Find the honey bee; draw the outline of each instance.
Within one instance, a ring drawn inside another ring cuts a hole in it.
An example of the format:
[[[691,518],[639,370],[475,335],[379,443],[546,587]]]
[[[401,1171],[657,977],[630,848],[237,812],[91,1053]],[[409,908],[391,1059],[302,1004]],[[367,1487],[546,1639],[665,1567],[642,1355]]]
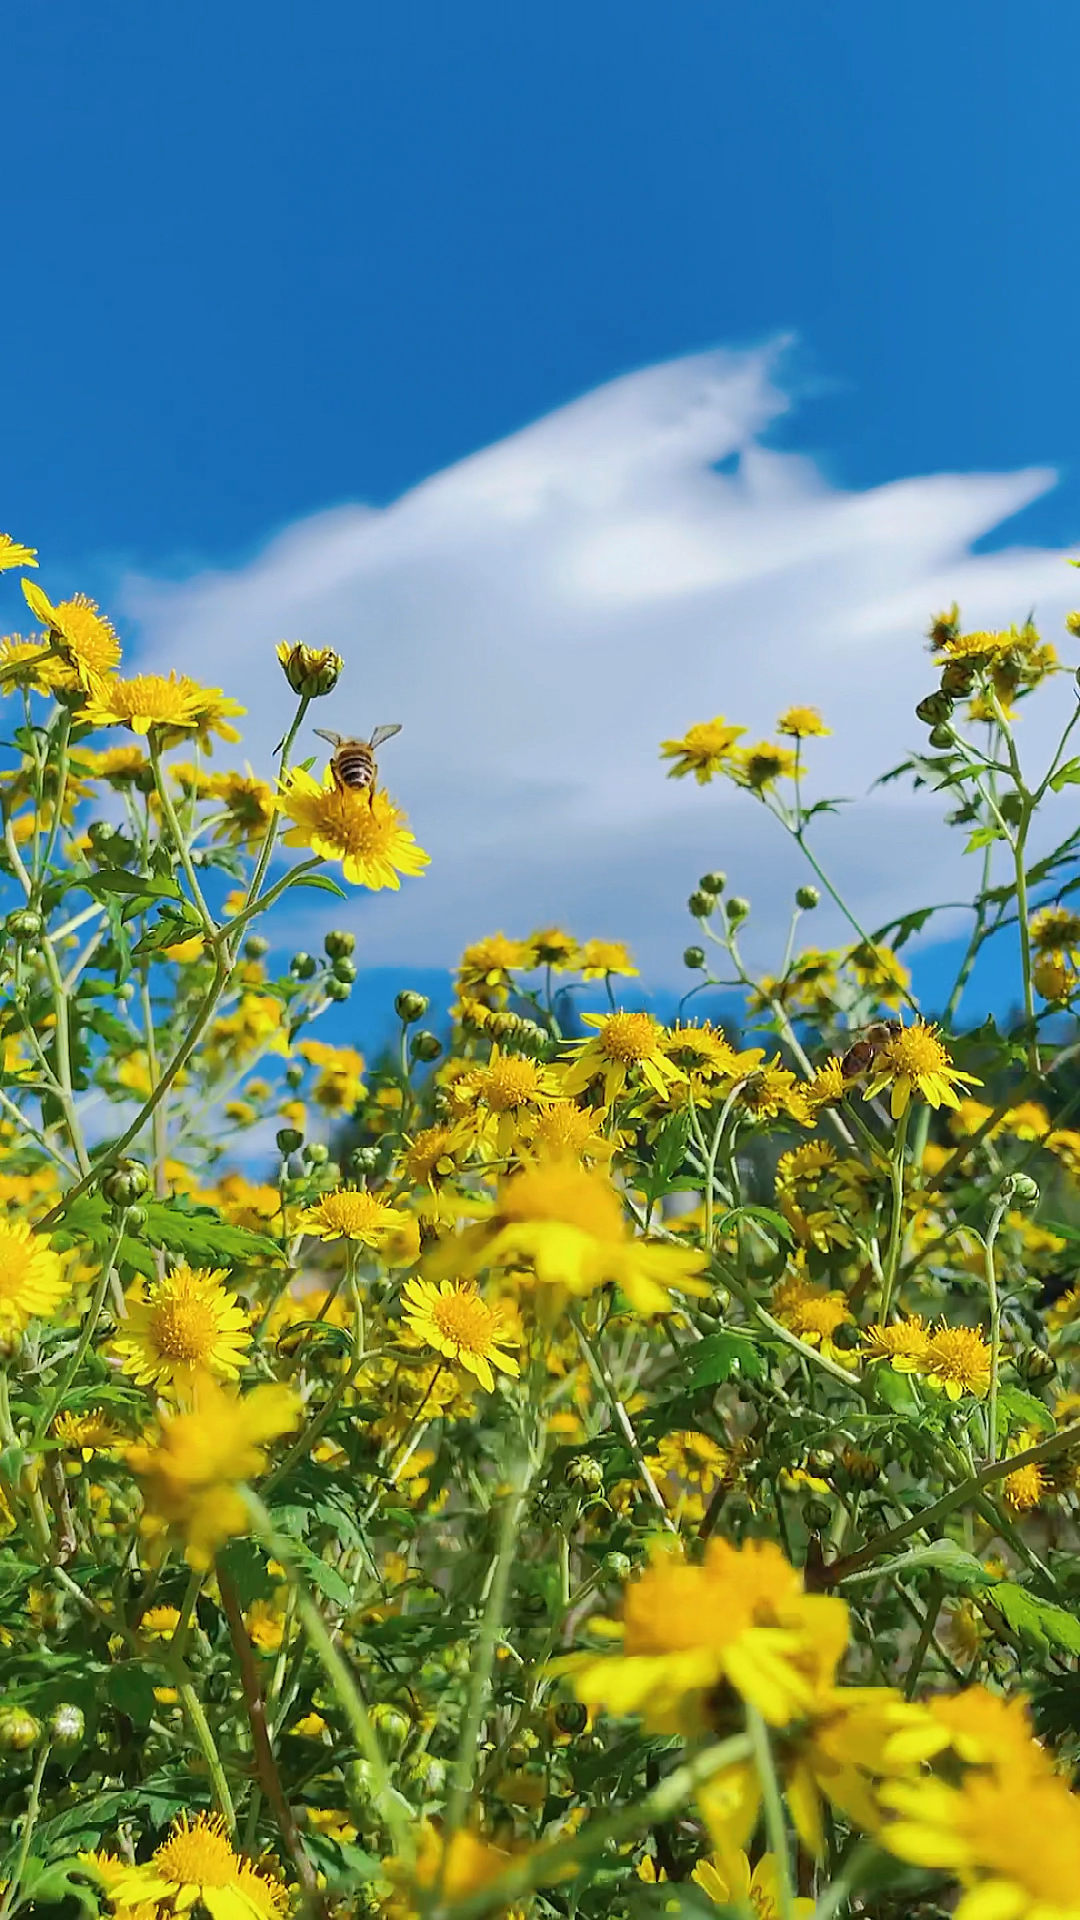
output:
[[[334,750],[330,763],[330,771],[337,790],[366,791],[371,806],[377,778],[376,750],[387,740],[402,730],[399,723],[377,727],[369,740],[343,736],[331,731],[315,729],[316,734],[330,744]]]
[[[867,1026],[841,1058],[841,1073],[844,1080],[860,1077],[869,1071],[877,1057],[902,1031],[902,1023],[894,1020],[875,1022]]]

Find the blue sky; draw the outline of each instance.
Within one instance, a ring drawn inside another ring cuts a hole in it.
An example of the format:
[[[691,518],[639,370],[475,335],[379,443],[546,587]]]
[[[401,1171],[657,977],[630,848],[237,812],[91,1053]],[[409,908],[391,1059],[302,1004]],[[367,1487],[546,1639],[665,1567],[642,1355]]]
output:
[[[987,621],[1069,604],[1059,553],[1080,541],[1075,103],[1080,17],[1070,4],[907,4],[598,0],[389,5],[188,0],[184,9],[60,1],[14,14],[7,29],[6,137],[19,180],[10,208],[2,524],[42,549],[44,585],[95,590],[143,648],[250,699],[256,762],[280,730],[264,650],[281,632],[354,649],[371,720],[404,719],[392,780],[436,857],[430,882],[358,921],[371,965],[398,965],[527,914],[573,918],[580,933],[631,934],[651,975],[685,943],[682,902],[700,864],[789,891],[794,878],[762,826],[658,780],[654,740],[721,706],[761,728],[792,697],[825,701],[838,733],[825,791],[858,791],[913,733],[906,717],[928,676],[916,643],[929,606],[957,591]],[[836,827],[835,857],[872,917],[912,880],[954,889],[955,869],[922,855],[921,816],[892,807],[872,828]],[[763,913],[762,958],[787,910]],[[327,724],[360,725],[354,693]],[[549,711],[536,660],[560,683]],[[497,813],[507,828],[498,846],[480,819]],[[643,860],[657,905],[641,909]]]

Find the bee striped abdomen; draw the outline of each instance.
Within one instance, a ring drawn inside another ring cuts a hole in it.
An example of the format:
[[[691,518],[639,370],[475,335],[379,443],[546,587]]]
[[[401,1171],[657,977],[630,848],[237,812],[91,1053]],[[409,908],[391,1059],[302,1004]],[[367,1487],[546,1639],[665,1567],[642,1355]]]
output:
[[[333,760],[334,771],[342,786],[356,790],[364,790],[372,785],[375,772],[374,758],[369,748],[364,743],[351,743],[338,751]]]

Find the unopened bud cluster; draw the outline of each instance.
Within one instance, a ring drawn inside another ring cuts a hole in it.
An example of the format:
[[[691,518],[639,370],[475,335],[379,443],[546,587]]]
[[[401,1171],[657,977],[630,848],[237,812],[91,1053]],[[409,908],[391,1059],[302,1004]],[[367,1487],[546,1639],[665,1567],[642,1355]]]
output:
[[[281,642],[277,649],[277,654],[290,687],[301,697],[310,699],[328,695],[336,685],[344,665],[341,655],[328,648],[312,648],[302,643]]]

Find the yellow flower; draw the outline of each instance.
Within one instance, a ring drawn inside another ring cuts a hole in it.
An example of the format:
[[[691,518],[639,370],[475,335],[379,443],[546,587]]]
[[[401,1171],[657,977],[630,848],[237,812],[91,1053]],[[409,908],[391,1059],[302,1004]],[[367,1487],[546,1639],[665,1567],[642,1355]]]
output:
[[[680,778],[692,772],[699,785],[708,783],[716,772],[726,769],[731,760],[736,741],[746,732],[745,728],[731,725],[719,714],[712,721],[693,724],[682,738],[665,740],[661,745],[661,757],[673,760],[675,764],[668,769],[668,777]]]
[[[531,955],[528,943],[512,939],[499,932],[467,947],[462,954],[457,973],[457,988],[460,995],[467,997],[472,995],[495,1004],[504,1003],[512,972],[530,969]]]
[[[383,1863],[388,1875],[399,1890],[388,1906],[390,1920],[409,1920],[427,1910],[436,1889],[449,1906],[464,1900],[499,1878],[513,1863],[510,1855],[464,1828],[455,1831],[448,1843],[440,1830],[428,1821],[422,1821],[417,1837],[415,1866],[410,1876],[402,1861],[392,1858]],[[421,1899],[410,1898],[410,1881],[421,1893]]]
[[[629,1233],[618,1194],[603,1171],[586,1171],[565,1158],[533,1164],[501,1184],[492,1218],[445,1242],[429,1256],[428,1271],[433,1278],[468,1274],[492,1265],[513,1268],[531,1267],[540,1282],[583,1297],[609,1281],[617,1284],[637,1311],[647,1314],[670,1310],[669,1287],[695,1294],[709,1291],[697,1276],[707,1262],[704,1252],[648,1242]]]
[[[958,1788],[934,1777],[892,1784],[881,1795],[898,1817],[878,1835],[880,1843],[903,1860],[956,1874],[965,1891],[955,1911],[958,1920],[1077,1920],[1080,1915],[1080,1804],[1064,1780],[1046,1768],[1019,1773],[1009,1770],[972,1768]]]
[[[198,1376],[207,1372],[223,1380],[236,1381],[252,1339],[248,1315],[224,1285],[226,1270],[193,1269],[183,1262],[162,1279],[141,1286],[129,1296],[128,1313],[111,1345],[124,1371],[142,1385],[189,1394]]]
[[[811,1121],[816,1120],[820,1112],[839,1103],[843,1099],[847,1089],[842,1070],[840,1057],[831,1057],[816,1070],[811,1080],[803,1084],[801,1091]]]
[[[819,711],[816,707],[796,705],[786,709],[779,717],[777,724],[777,730],[780,734],[797,739],[828,736],[832,731],[823,721]]]
[[[403,1319],[412,1334],[474,1375],[489,1392],[494,1390],[493,1365],[508,1375],[517,1376],[520,1370],[517,1360],[499,1349],[521,1344],[511,1326],[508,1311],[502,1304],[489,1305],[481,1297],[474,1282],[445,1280],[438,1283],[412,1279],[403,1288]]]
[[[78,1453],[84,1465],[98,1452],[112,1452],[121,1444],[125,1437],[119,1427],[100,1408],[83,1414],[61,1413],[50,1428],[52,1437],[63,1451]]]
[[[180,678],[173,672],[168,677],[152,674],[136,676],[130,679],[98,679],[91,682],[88,700],[80,717],[91,727],[126,726],[137,735],[147,735],[151,730],[194,731],[198,723],[198,689],[191,683]]]
[[[752,748],[738,749],[732,759],[732,770],[739,783],[759,793],[780,778],[794,778],[798,762],[795,751],[764,740]]]
[[[720,1090],[727,1091],[734,1082],[753,1073],[764,1056],[764,1050],[757,1047],[737,1052],[721,1029],[706,1021],[702,1023],[675,1023],[664,1032],[662,1043],[665,1053],[687,1078],[693,1090],[695,1103],[710,1102]]]
[[[95,602],[80,594],[54,606],[36,583],[23,579],[22,589],[30,609],[59,646],[62,657],[75,672],[78,684],[88,688],[98,679],[112,674],[120,662],[121,650],[119,640],[110,622],[100,614]]]
[[[140,1617],[138,1623],[138,1631],[143,1637],[153,1640],[170,1640],[178,1627],[181,1616],[178,1608],[168,1605],[159,1605],[148,1608]]]
[[[322,1196],[317,1204],[304,1210],[296,1219],[295,1230],[326,1241],[344,1238],[374,1249],[383,1246],[389,1236],[410,1226],[410,1214],[385,1203],[366,1189],[340,1188]]]
[[[246,1629],[252,1644],[259,1652],[265,1655],[276,1653],[280,1650],[284,1637],[285,1621],[281,1595],[283,1590],[278,1588],[278,1595],[271,1599],[255,1599],[243,1616]]]
[[[220,800],[226,808],[226,818],[218,823],[214,831],[214,840],[225,840],[234,844],[264,837],[275,817],[275,796],[272,787],[248,769],[245,775],[234,770],[213,776],[209,783],[210,797]]]
[[[16,542],[11,536],[5,533],[0,533],[0,572],[20,567],[38,567],[37,550]]]
[[[881,944],[861,943],[846,956],[846,963],[861,988],[874,995],[883,1007],[899,1007],[910,984],[911,974],[891,948]]]
[[[889,1325],[874,1324],[866,1330],[861,1349],[864,1358],[871,1361],[888,1360],[896,1372],[921,1372],[927,1359],[931,1336],[919,1315],[913,1315]]]
[[[958,1400],[964,1392],[982,1398],[987,1391],[990,1383],[990,1349],[980,1331],[969,1327],[951,1327],[943,1324],[931,1334],[925,1357],[919,1368],[930,1386],[943,1390],[949,1399]]]
[[[364,1093],[363,1077],[365,1064],[364,1057],[351,1046],[337,1046],[317,1041],[304,1041],[294,1049],[300,1057],[320,1070],[312,1093],[316,1103],[329,1111],[352,1113]]]
[[[865,1099],[872,1098],[887,1086],[891,1086],[890,1106],[893,1119],[899,1119],[906,1110],[913,1092],[917,1092],[934,1108],[946,1105],[955,1109],[960,1105],[955,1089],[957,1084],[980,1085],[979,1079],[956,1070],[935,1028],[920,1019],[890,1040],[878,1055],[872,1070],[872,1078],[864,1094]]]
[[[134,785],[146,788],[152,787],[152,772],[151,763],[139,747],[133,744],[104,749],[99,752],[93,752],[85,746],[80,746],[80,756],[88,765],[93,775],[120,789]]]
[[[715,1537],[709,1540],[701,1565],[688,1563],[677,1548],[658,1550],[650,1566],[624,1589],[622,1651],[613,1655],[574,1654],[561,1664],[582,1703],[615,1715],[640,1714],[650,1731],[696,1733],[707,1730],[720,1684],[725,1681],[774,1725],[784,1726],[809,1708],[820,1685],[832,1676],[848,1641],[848,1612],[842,1599],[804,1594],[802,1578],[771,1540],[751,1540],[738,1547]]]
[[[197,1904],[207,1910],[212,1920],[277,1920],[286,1913],[289,1904],[288,1889],[276,1876],[243,1860],[230,1845],[221,1815],[202,1813],[192,1819],[186,1812],[177,1818],[165,1840],[147,1862],[107,1874],[106,1883],[109,1902],[123,1914],[148,1902],[156,1906],[158,1914],[184,1914]]]
[[[525,944],[529,950],[533,965],[545,966],[557,971],[575,970],[578,966],[580,949],[575,937],[556,927],[550,927],[532,933]]]
[[[161,1420],[161,1438],[156,1446],[141,1444],[128,1449],[128,1463],[144,1482],[150,1512],[185,1532],[187,1562],[194,1568],[207,1568],[224,1540],[248,1531],[248,1512],[237,1486],[265,1471],[267,1443],[296,1428],[302,1409],[298,1395],[279,1384],[260,1385],[244,1398],[231,1394],[205,1375],[197,1385],[194,1409]]]
[[[797,1273],[784,1281],[774,1292],[770,1301],[770,1310],[775,1318],[805,1342],[818,1347],[830,1356],[849,1364],[855,1364],[855,1355],[846,1351],[838,1351],[833,1338],[840,1326],[853,1323],[853,1317],[843,1292],[814,1284]]]
[[[63,666],[57,653],[44,644],[41,638],[29,640],[15,633],[0,639],[0,667],[4,672],[3,690],[7,691],[14,686],[23,686],[39,692],[47,692],[53,689],[63,677]]]
[[[581,948],[579,961],[583,980],[601,979],[610,975],[637,976],[639,971],[633,964],[628,948],[623,942],[594,938],[584,942]]]
[[[48,1318],[53,1314],[68,1290],[60,1259],[45,1236],[36,1235],[26,1223],[18,1220],[0,1219],[0,1305],[23,1326],[32,1318]]]
[[[802,1125],[810,1126],[811,1118],[804,1088],[795,1075],[778,1064],[780,1056],[776,1055],[771,1062],[751,1072],[737,1093],[738,1106],[753,1119],[769,1121],[787,1117]]]
[[[579,1108],[567,1098],[539,1105],[534,1114],[526,1118],[523,1130],[532,1154],[546,1158],[569,1157],[580,1161],[609,1162],[617,1146],[617,1137],[610,1137],[603,1132],[608,1117],[602,1108]]]
[[[494,1045],[488,1063],[462,1075],[451,1085],[452,1106],[463,1116],[461,1124],[464,1132],[501,1156],[511,1151],[523,1119],[560,1097],[560,1082],[555,1072],[524,1054],[503,1053]]]
[[[1070,960],[1076,961],[1080,956],[1080,914],[1064,906],[1052,904],[1042,908],[1032,915],[1029,925],[1030,942],[1037,952],[1067,955]]]
[[[570,1096],[582,1092],[596,1077],[603,1076],[603,1102],[608,1106],[622,1090],[630,1074],[636,1071],[652,1090],[664,1097],[672,1084],[685,1080],[685,1076],[666,1054],[664,1028],[647,1012],[619,1012],[606,1015],[584,1014],[583,1024],[598,1029],[596,1037],[575,1043],[572,1049],[572,1060],[563,1077],[563,1091]]]
[[[328,766],[321,784],[301,768],[288,772],[277,803],[295,824],[283,837],[286,845],[309,848],[322,858],[341,861],[345,879],[371,890],[400,889],[399,874],[418,876],[430,862],[406,825],[406,817],[382,789],[337,789]]]
[[[774,1853],[763,1854],[752,1871],[746,1853],[739,1849],[732,1857],[717,1856],[697,1863],[690,1877],[717,1906],[749,1908],[756,1920],[780,1920],[781,1900],[778,1862]],[[808,1920],[815,1910],[815,1901],[806,1897],[795,1897],[791,1910],[795,1920]]]

